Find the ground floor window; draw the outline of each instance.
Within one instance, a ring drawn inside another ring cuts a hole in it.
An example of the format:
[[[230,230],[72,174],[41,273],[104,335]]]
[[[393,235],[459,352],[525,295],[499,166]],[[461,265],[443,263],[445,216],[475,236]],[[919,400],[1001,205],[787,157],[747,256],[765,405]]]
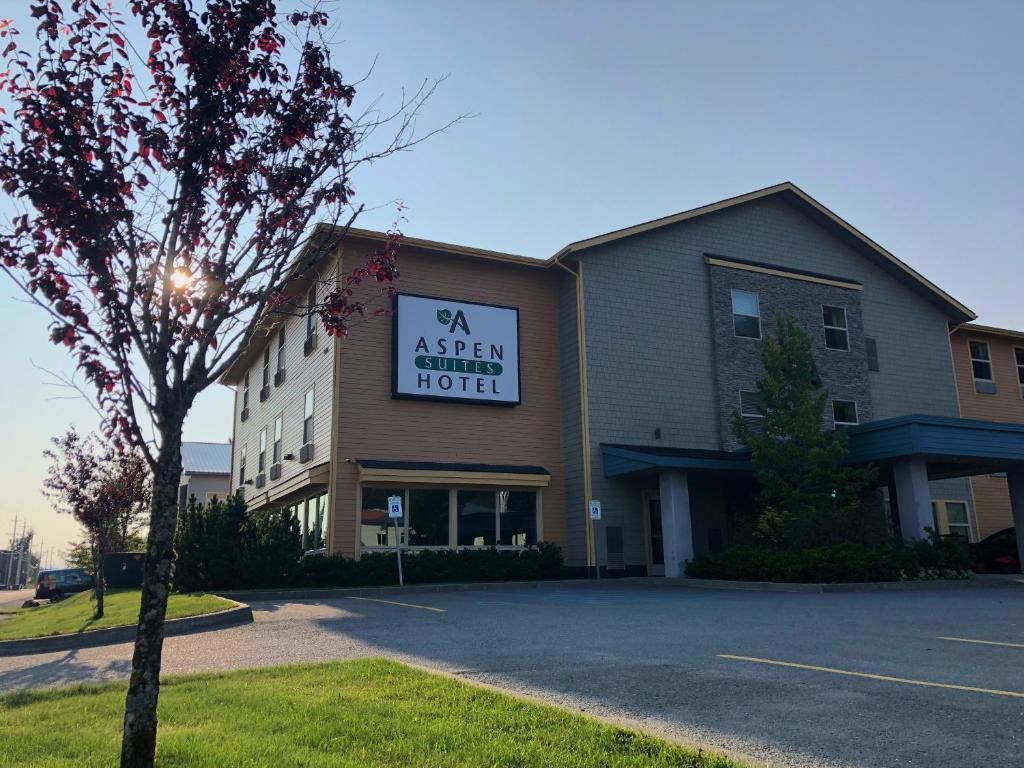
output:
[[[303,550],[307,552],[311,552],[323,549],[326,545],[328,517],[328,493],[321,493],[287,506],[287,511],[297,519],[301,534]]]
[[[460,488],[362,486],[360,503],[360,541],[363,548],[379,548],[394,547],[397,537],[405,547],[485,547],[490,546],[523,547],[535,544],[538,539],[539,504],[537,490]],[[397,532],[394,520],[388,518],[387,501],[389,496],[400,496],[403,500],[404,517],[398,521]]]
[[[957,535],[969,541],[971,537],[967,501],[932,501],[932,507],[935,524],[935,530],[941,535]]]

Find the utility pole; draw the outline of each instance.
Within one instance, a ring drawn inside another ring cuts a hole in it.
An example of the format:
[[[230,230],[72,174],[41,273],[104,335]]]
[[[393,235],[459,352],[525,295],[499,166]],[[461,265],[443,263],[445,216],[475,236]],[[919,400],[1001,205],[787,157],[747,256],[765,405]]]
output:
[[[24,555],[28,543],[25,538],[27,525],[27,521],[23,521],[22,535],[18,542],[18,550],[19,548],[17,571],[15,579],[15,582],[19,585],[23,584],[22,577]]]
[[[8,556],[8,565],[4,588],[9,588],[11,584],[11,577],[13,562],[14,550],[14,546],[17,533],[17,526],[18,518],[16,512],[14,523],[14,530],[12,534],[10,550]]]

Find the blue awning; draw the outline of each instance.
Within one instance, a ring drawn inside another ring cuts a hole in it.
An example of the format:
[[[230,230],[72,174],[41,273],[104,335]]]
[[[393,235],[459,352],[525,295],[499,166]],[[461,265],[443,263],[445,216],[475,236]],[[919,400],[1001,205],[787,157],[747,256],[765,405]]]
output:
[[[848,428],[850,464],[888,464],[895,460],[914,457],[926,459],[932,479],[983,474],[1005,470],[1009,465],[1024,462],[1024,425],[915,414],[876,421]],[[621,477],[665,470],[750,472],[752,468],[749,452],[738,452],[601,443],[604,476]]]

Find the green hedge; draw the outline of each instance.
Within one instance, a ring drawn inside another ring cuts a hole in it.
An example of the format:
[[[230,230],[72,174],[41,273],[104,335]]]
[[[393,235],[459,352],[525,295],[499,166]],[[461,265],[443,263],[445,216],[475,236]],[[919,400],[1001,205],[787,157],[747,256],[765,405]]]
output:
[[[397,559],[394,552],[370,553],[357,560],[340,556],[303,555],[297,520],[280,510],[263,510],[249,514],[240,495],[201,506],[193,497],[180,516],[176,534],[174,588],[180,592],[234,589],[308,587],[353,587],[397,584]],[[557,544],[544,542],[522,550],[485,549],[405,551],[402,558],[404,583],[425,583],[557,579],[563,577],[563,556]]]
[[[838,583],[970,578],[971,555],[963,541],[955,537],[934,537],[906,544],[895,543],[872,547],[849,543],[795,551],[786,551],[754,546],[736,546],[718,554],[698,556],[686,566],[687,575],[697,578],[750,581],[805,583]]]

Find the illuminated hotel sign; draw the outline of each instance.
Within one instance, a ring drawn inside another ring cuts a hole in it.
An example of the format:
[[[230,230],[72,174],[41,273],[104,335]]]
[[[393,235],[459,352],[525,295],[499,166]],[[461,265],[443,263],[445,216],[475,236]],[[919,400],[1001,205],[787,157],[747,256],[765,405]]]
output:
[[[408,294],[398,294],[395,299],[393,322],[393,350],[392,393],[395,398],[417,398],[490,404],[517,405],[520,401],[518,309]]]

